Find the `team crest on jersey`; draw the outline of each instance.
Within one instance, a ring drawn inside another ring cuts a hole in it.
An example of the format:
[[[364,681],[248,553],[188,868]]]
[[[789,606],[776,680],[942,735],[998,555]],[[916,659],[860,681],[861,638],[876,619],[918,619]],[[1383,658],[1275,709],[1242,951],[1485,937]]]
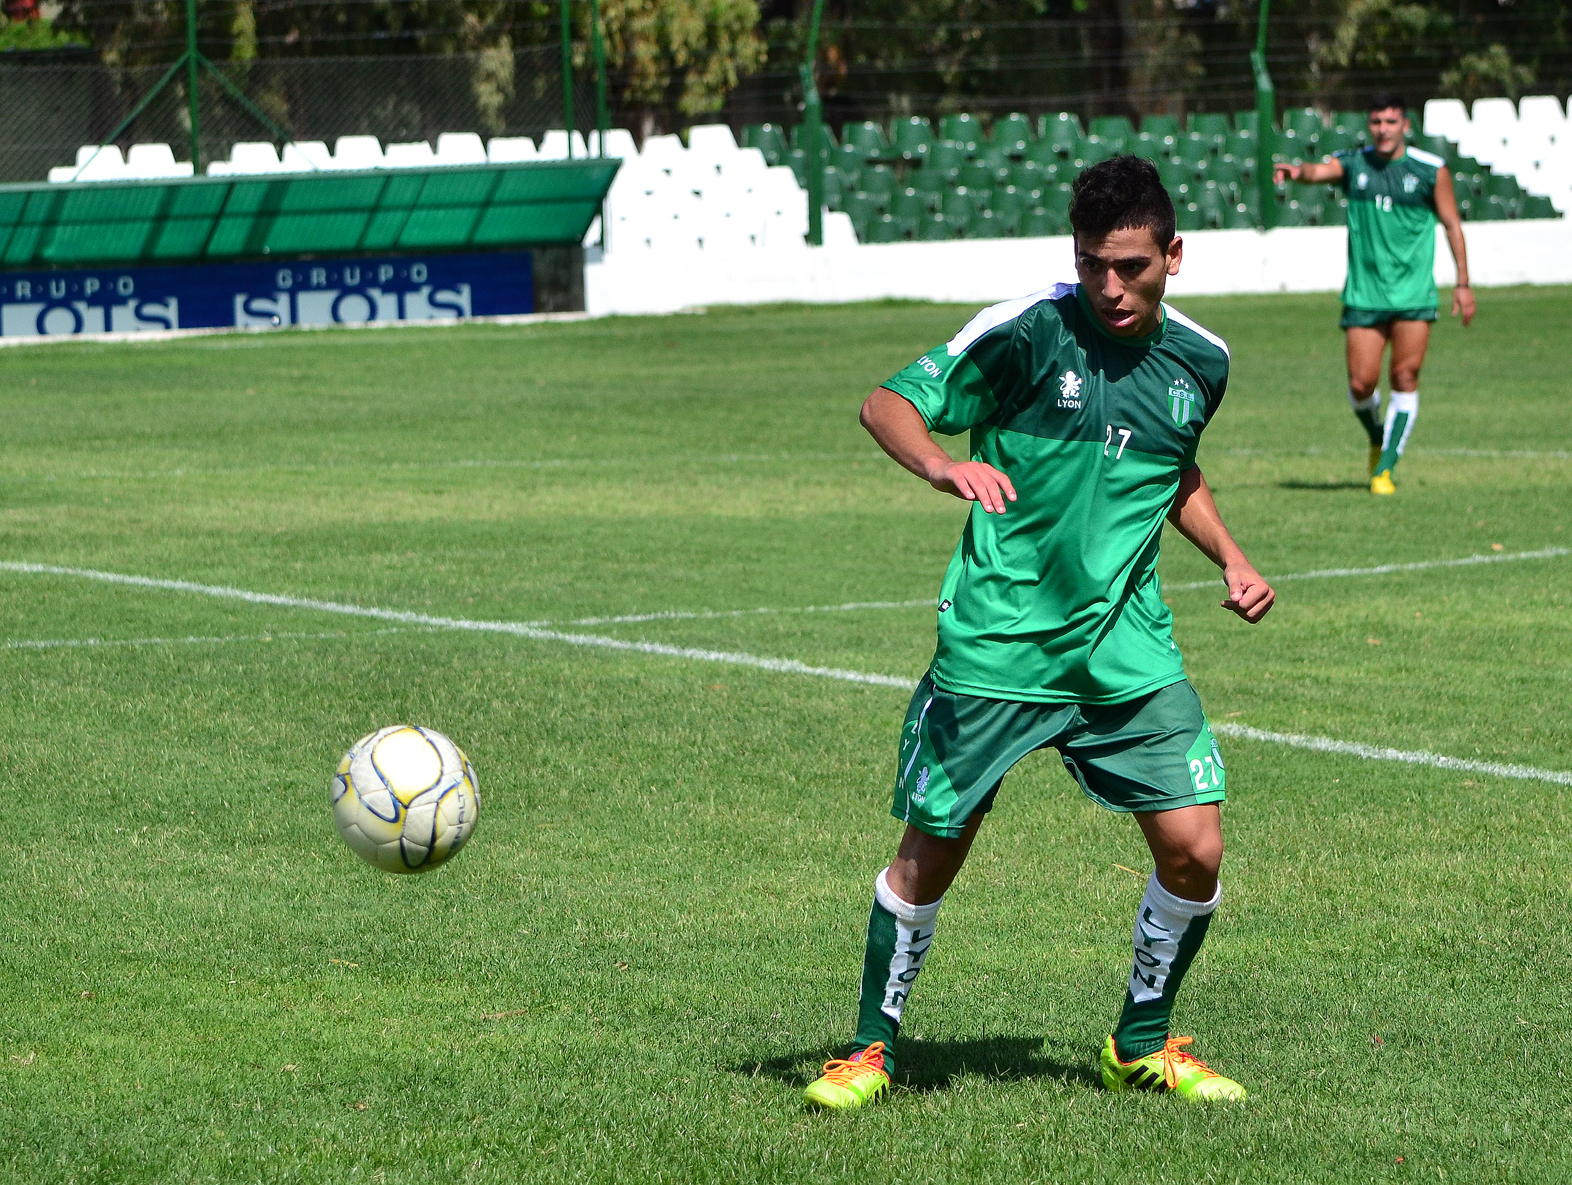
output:
[[[1185,378],[1179,377],[1171,381],[1168,391],[1170,402],[1170,412],[1174,423],[1182,427],[1190,420],[1196,397],[1196,393]]]
[[[1402,186],[1405,193],[1412,194],[1416,192],[1419,184],[1419,178],[1414,175],[1410,174],[1403,177]]]
[[[1362,190],[1367,189],[1369,178],[1367,173],[1361,171],[1356,178],[1357,187]]]
[[[912,794],[912,801],[920,806],[925,801],[927,788],[931,777],[930,770],[926,765],[920,771],[917,778],[915,788]]]
[[[1083,379],[1072,370],[1067,370],[1061,378],[1059,384],[1060,395],[1057,406],[1063,408],[1080,409],[1082,405],[1082,393]]]

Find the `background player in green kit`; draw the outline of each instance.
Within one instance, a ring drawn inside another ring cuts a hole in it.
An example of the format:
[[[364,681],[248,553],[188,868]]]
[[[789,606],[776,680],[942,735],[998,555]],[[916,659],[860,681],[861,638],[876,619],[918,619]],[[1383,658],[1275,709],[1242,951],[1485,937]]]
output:
[[[1452,311],[1466,327],[1474,319],[1475,303],[1469,283],[1466,250],[1450,172],[1440,158],[1405,144],[1410,125],[1402,96],[1385,91],[1372,98],[1368,116],[1370,147],[1339,152],[1321,163],[1275,166],[1276,176],[1308,184],[1337,183],[1348,195],[1348,268],[1343,297],[1350,404],[1370,438],[1371,493],[1395,494],[1392,474],[1417,418],[1419,374],[1437,311],[1437,293],[1433,278],[1436,220],[1443,224],[1458,271]],[[1379,381],[1382,355],[1390,340],[1390,398],[1384,424],[1380,417]]]
[[[1079,283],[985,309],[952,340],[902,371],[867,398],[861,420],[886,453],[940,490],[975,503],[940,590],[937,652],[908,709],[900,740],[893,813],[908,824],[894,859],[875,881],[853,1054],[831,1063],[806,1092],[811,1104],[857,1107],[887,1091],[902,1012],[931,946],[937,912],[1010,768],[1029,752],[1052,745],[1088,796],[1110,809],[1134,813],[1157,865],[1135,917],[1134,962],[1121,1015],[1100,1056],[1107,1088],[1169,1090],[1189,1099],[1241,1099],[1245,1091],[1183,1050],[1191,1039],[1168,1033],[1173,1000],[1220,899],[1222,759],[1174,643],[1155,567],[1165,518],[1223,570],[1228,608],[1254,624],[1269,610],[1275,595],[1230,537],[1195,460],[1199,437],[1223,398],[1230,363],[1225,343],[1160,301],[1182,257],[1172,204],[1153,164],[1125,155],[1088,169],[1077,179],[1071,210]],[[970,460],[953,461],[929,434],[970,432]]]

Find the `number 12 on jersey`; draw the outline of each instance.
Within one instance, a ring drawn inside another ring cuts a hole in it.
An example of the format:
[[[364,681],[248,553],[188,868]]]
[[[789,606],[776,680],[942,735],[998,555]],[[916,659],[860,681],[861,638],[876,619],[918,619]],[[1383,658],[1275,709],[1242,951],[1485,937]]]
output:
[[[1125,428],[1109,425],[1107,429],[1107,436],[1103,455],[1107,457],[1109,448],[1112,447],[1115,434],[1119,436],[1118,450],[1114,455],[1115,460],[1121,458],[1129,439],[1132,435],[1132,430]]]

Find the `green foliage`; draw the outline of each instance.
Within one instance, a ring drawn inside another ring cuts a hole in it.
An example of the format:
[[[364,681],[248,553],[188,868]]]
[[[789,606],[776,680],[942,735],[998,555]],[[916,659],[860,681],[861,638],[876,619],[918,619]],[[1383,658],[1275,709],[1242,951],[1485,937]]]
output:
[[[48,18],[12,21],[0,15],[0,53],[29,52],[65,48],[85,44],[85,38],[75,32],[55,28],[54,23]]]
[[[1515,100],[1536,83],[1536,72],[1533,67],[1517,63],[1503,45],[1496,42],[1482,51],[1463,54],[1454,66],[1442,72],[1440,81],[1441,93],[1472,102],[1475,98],[1504,95]]]
[[[741,78],[757,69],[765,59],[765,45],[756,28],[761,18],[756,0],[602,0],[600,8],[605,31],[608,65],[617,81],[614,99],[622,109],[651,111],[663,107],[687,117],[718,110]]]
[[[887,1104],[853,1117],[804,1115],[799,1087],[850,1035],[871,884],[900,831],[886,813],[904,692],[739,667],[385,623],[167,591],[0,572],[6,610],[0,676],[6,828],[0,834],[0,1175],[26,1182],[315,1181],[1140,1181],[1144,1182],[1567,1181],[1564,985],[1567,808],[1565,787],[1229,740],[1224,905],[1177,1005],[1198,1052],[1252,1089],[1248,1106],[1207,1112],[1098,1090],[1091,1068],[1122,995],[1145,856],[1134,826],[1089,805],[1050,752],[1014,771],[950,897],[902,1038],[900,1087]],[[917,678],[932,649],[932,607],[770,614],[753,609],[932,599],[966,510],[884,458],[855,423],[865,391],[954,332],[976,309],[895,303],[541,325],[222,336],[152,344],[56,344],[7,350],[0,400],[5,556],[477,619],[555,622],[674,609],[741,613],[567,628]],[[1268,575],[1572,546],[1564,344],[1572,290],[1487,290],[1473,328],[1438,323],[1425,373],[1424,413],[1392,499],[1364,491],[1364,439],[1348,412],[1334,296],[1178,301],[1232,346],[1234,376],[1199,457],[1238,538]],[[1213,720],[1495,761],[1572,769],[1572,558],[1279,583],[1279,606],[1253,630],[1220,609],[1216,570],[1171,533],[1161,563],[1181,647]],[[329,821],[328,778],[341,750],[375,724],[425,721],[459,739],[476,763],[485,801],[476,839],[450,867],[414,879],[378,875],[343,848]]]

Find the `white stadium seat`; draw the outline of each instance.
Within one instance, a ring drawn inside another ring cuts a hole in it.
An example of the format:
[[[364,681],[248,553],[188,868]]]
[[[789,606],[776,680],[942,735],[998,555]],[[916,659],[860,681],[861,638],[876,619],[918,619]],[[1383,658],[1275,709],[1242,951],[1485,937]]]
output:
[[[232,147],[230,155],[231,172],[236,175],[277,173],[283,170],[275,145],[270,141],[263,142],[237,142]]]
[[[387,145],[384,153],[383,168],[427,167],[436,163],[435,156],[428,141],[417,142],[397,143]]]
[[[621,128],[613,128],[607,130],[604,156],[626,160],[638,157],[638,149],[631,132]],[[591,155],[598,155],[597,150],[600,132],[592,132],[587,139],[587,146]]]
[[[564,129],[545,131],[539,146],[539,158],[545,160],[559,160],[568,158],[569,137]],[[582,134],[576,130],[572,134],[572,156],[576,159],[585,159],[589,155]]]
[[[362,170],[382,167],[384,158],[381,145],[377,137],[367,135],[339,136],[335,144],[332,167],[336,169]]]
[[[281,156],[281,166],[283,170],[305,172],[331,169],[333,165],[332,155],[323,141],[290,142],[284,146]]]
[[[1441,98],[1428,100],[1425,105],[1422,126],[1424,134],[1434,136],[1439,135],[1455,142],[1461,139],[1470,122],[1468,111],[1461,100]]]
[[[78,150],[74,179],[81,181],[129,180],[129,173],[119,147],[111,144],[102,146],[90,145],[81,146]]]
[[[539,159],[534,141],[527,137],[498,137],[490,140],[487,146],[487,157],[491,163],[511,163]]]
[[[443,133],[438,136],[435,156],[437,165],[458,165],[483,164],[488,161],[486,148],[479,135],[474,133]]]
[[[176,162],[171,146],[165,143],[144,143],[132,145],[128,155],[127,166],[129,175],[138,179],[163,179],[189,177],[193,175],[192,162]]]

